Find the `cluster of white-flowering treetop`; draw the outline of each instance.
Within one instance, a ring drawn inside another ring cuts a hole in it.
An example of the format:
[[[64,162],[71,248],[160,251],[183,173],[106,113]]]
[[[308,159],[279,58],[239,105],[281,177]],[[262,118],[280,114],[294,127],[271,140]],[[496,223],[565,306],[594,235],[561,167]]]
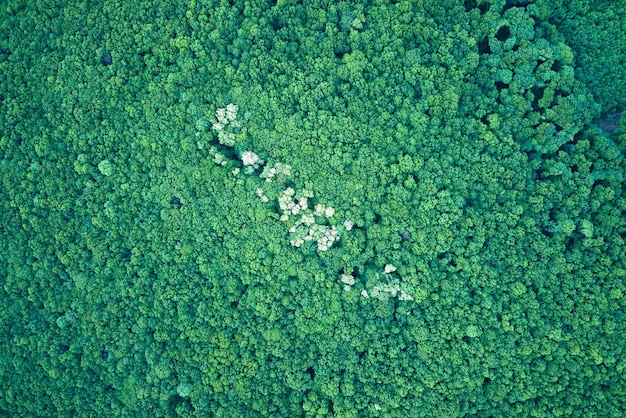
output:
[[[278,199],[279,207],[282,212],[280,220],[287,223],[294,216],[296,220],[289,229],[292,238],[290,242],[292,246],[299,247],[310,240],[316,242],[318,251],[327,251],[339,238],[339,228],[334,225],[327,225],[326,222],[330,222],[335,213],[334,208],[320,204],[315,205],[314,209],[309,209],[308,199],[313,198],[313,193],[305,189],[297,192],[292,188],[288,188],[283,190]],[[352,221],[346,220],[343,224],[343,230],[349,231],[353,225]]]
[[[375,285],[369,292],[366,289],[362,290],[361,295],[365,298],[373,298],[383,300],[396,297],[400,300],[415,300],[409,293],[402,289],[399,279],[392,274],[398,269],[393,264],[385,264],[383,271],[383,276],[387,282]],[[353,275],[349,274],[342,274],[340,279],[344,286],[344,291],[350,291],[355,284],[355,279]],[[380,276],[378,272],[376,276]]]
[[[218,133],[218,141],[222,144],[228,146],[234,146],[236,142],[236,131],[241,128],[241,122],[236,119],[237,116],[238,106],[234,104],[229,104],[224,108],[220,108],[216,110],[215,115],[216,119],[211,127]]]
[[[311,191],[303,189],[297,192],[291,187],[287,187],[279,193],[278,203],[281,212],[280,221],[287,223],[291,220],[290,232],[290,244],[295,247],[300,247],[306,242],[310,241],[316,243],[318,251],[327,251],[339,238],[340,231],[349,231],[354,225],[352,221],[346,219],[340,227],[330,224],[335,213],[334,208],[321,204],[316,204],[313,209],[309,207],[309,202],[314,196]],[[267,183],[273,183],[281,187],[292,173],[292,166],[281,162],[267,163],[251,150],[244,150],[240,156],[243,167],[243,173],[249,175],[254,174],[263,167],[257,175]],[[218,142],[225,146],[232,147],[236,145],[237,133],[241,127],[241,123],[237,118],[238,106],[234,104],[229,104],[224,108],[216,109],[212,127],[218,134]],[[216,147],[211,147],[209,152],[216,164],[224,166],[227,162],[226,157],[218,151]],[[256,195],[264,203],[271,203],[262,186],[256,189]],[[240,170],[236,168],[232,174],[239,174]]]
[[[392,298],[396,297],[400,300],[413,300],[413,297],[402,289],[398,278],[391,274],[396,271],[396,267],[391,264],[388,264],[384,266],[383,276],[387,279],[387,283],[375,285],[369,293],[365,290],[362,291],[362,296],[367,297],[371,297],[383,300],[392,297]]]
[[[333,207],[319,203],[314,205],[309,203],[314,197],[313,192],[307,189],[295,190],[291,187],[284,187],[292,172],[292,166],[281,162],[266,162],[257,154],[250,150],[244,150],[240,156],[244,174],[249,175],[255,174],[265,181],[256,189],[256,195],[263,203],[270,204],[270,198],[266,195],[265,184],[273,183],[274,187],[278,186],[278,206],[280,210],[280,221],[289,224],[290,244],[298,248],[309,242],[314,242],[318,251],[326,251],[338,241],[342,232],[351,230],[355,224],[347,218],[341,223],[333,223],[335,212]],[[243,124],[237,119],[238,105],[229,104],[224,108],[217,109],[211,126],[218,136],[218,141],[222,146],[233,147],[237,144],[237,135]],[[375,285],[370,291],[364,290],[360,293],[362,297],[383,300],[396,297],[400,300],[413,300],[413,297],[402,288],[399,279],[393,275],[397,268],[391,264],[386,264],[380,277],[386,279],[384,283]],[[208,151],[217,165],[225,166],[229,160],[212,145]],[[357,281],[352,274],[342,274],[340,279],[345,291],[350,291]],[[236,167],[232,172],[236,176],[242,171]]]

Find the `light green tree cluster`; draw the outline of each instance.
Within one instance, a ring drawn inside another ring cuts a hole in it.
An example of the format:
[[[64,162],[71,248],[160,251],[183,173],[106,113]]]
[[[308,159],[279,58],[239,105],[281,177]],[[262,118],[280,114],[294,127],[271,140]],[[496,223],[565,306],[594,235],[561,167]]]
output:
[[[316,204],[314,210],[309,207],[308,199],[315,197],[311,191],[304,189],[297,192],[290,186],[279,192],[277,202],[281,212],[279,221],[286,222],[293,217],[299,216],[291,225],[289,229],[290,237],[290,244],[295,247],[300,247],[307,242],[314,242],[318,251],[326,251],[334,245],[340,238],[340,230],[346,231],[351,229],[353,225],[350,220],[345,220],[343,226],[332,225],[328,223],[335,213],[335,208],[321,204]],[[264,179],[267,184],[276,181],[275,186],[281,186],[292,173],[292,166],[281,162],[266,163],[254,151],[244,150],[240,156],[244,169],[244,174],[250,174],[263,165],[263,170],[258,174],[259,178]],[[234,147],[236,142],[235,134],[225,128],[241,129],[242,125],[236,118],[239,107],[235,104],[231,103],[224,108],[218,108],[215,113],[215,120],[212,127],[218,134],[218,140],[223,146]],[[213,161],[219,165],[226,165],[227,160],[223,153],[218,152],[216,147],[211,147],[208,154],[213,156]],[[258,198],[264,203],[271,203],[269,198],[262,187],[258,187],[254,190]],[[233,174],[238,175],[239,169],[235,168]]]
[[[333,225],[328,225],[320,222],[326,222],[331,219],[336,211],[331,207],[320,204],[315,205],[315,211],[311,210],[308,205],[308,199],[314,197],[311,191],[304,189],[297,193],[291,188],[287,188],[280,195],[278,201],[282,214],[280,220],[284,222],[289,221],[292,216],[299,216],[295,222],[291,226],[289,230],[291,237],[290,244],[295,247],[300,247],[306,242],[316,242],[318,251],[327,251],[339,238],[339,230],[337,226]]]
[[[218,108],[215,113],[215,119],[212,125],[212,129],[216,131],[218,135],[218,142],[226,146],[233,147],[236,143],[236,134],[241,128],[241,122],[235,118],[237,118],[238,106],[231,103],[224,108]]]
[[[411,301],[415,299],[410,295],[413,291],[410,285],[402,282],[399,278],[392,275],[397,269],[393,264],[386,264],[382,273],[376,273],[376,279],[386,281],[382,283],[378,283],[371,287],[370,292],[365,289],[361,292],[361,296],[365,298],[372,298],[384,301],[390,298],[397,298],[402,301]]]
[[[261,178],[265,179],[265,181],[269,183],[275,180],[280,184],[284,183],[286,177],[291,176],[292,172],[292,167],[286,163],[277,162],[273,164],[266,164],[263,170],[260,175]]]

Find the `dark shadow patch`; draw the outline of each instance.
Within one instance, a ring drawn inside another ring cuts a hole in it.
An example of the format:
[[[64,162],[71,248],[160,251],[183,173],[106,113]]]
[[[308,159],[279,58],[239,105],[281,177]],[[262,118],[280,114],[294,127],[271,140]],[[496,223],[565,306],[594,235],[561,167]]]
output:
[[[528,1],[514,1],[508,0],[502,10],[502,13],[514,7],[525,8],[530,4],[532,3]]]
[[[557,232],[558,228],[557,224],[553,222],[547,222],[542,228],[541,232],[546,236],[550,238],[554,237],[555,233]]]
[[[506,41],[510,36],[510,28],[507,26],[503,26],[498,29],[498,30],[495,35],[496,39],[497,39],[502,42]]]
[[[555,60],[551,67],[551,70],[555,72],[559,72],[563,67],[562,63],[558,60]]]
[[[464,5],[466,12],[469,12],[477,7],[477,3],[476,0],[465,0],[464,3]]]
[[[532,99],[531,105],[532,109],[536,111],[539,111],[540,107],[539,106],[539,100],[543,98],[545,90],[545,87],[540,87],[536,86],[531,88],[531,92],[533,96],[533,101]]]
[[[107,66],[112,65],[113,61],[112,56],[110,53],[104,53],[101,58],[101,63],[105,66]]]
[[[490,54],[491,52],[489,41],[487,37],[484,37],[483,39],[478,42],[478,52],[481,54]]]
[[[607,133],[611,133],[617,129],[622,116],[622,112],[618,112],[607,116],[606,118],[598,120],[597,125],[603,132]]]
[[[277,17],[273,17],[270,21],[269,23],[271,28],[275,31],[279,31],[283,26]]]
[[[183,205],[179,198],[178,197],[174,197],[171,201],[171,203],[175,208],[180,209]]]

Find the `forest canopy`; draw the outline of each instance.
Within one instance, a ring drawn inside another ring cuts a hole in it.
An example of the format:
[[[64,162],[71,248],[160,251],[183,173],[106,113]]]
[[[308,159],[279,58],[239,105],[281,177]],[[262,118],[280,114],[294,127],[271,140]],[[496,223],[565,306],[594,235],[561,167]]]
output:
[[[305,1],[285,0],[90,1],[10,0],[0,4],[0,310],[0,412],[9,416],[422,417],[493,416],[566,417],[620,417],[626,415],[626,117],[626,1],[542,0]]]

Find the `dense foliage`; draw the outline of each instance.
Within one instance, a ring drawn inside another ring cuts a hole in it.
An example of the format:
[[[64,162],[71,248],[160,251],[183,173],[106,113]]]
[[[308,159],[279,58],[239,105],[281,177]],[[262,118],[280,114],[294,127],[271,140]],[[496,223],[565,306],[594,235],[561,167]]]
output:
[[[184,2],[13,0],[0,4],[0,280],[0,411],[11,416],[320,416],[355,417],[553,416],[620,417],[626,413],[626,162],[626,117],[626,5],[625,1],[551,0],[297,1],[188,0]],[[311,242],[290,246],[290,221],[281,220],[280,194],[287,188],[310,191],[310,204],[333,206],[324,228],[339,227],[339,240],[323,252]],[[252,152],[266,164],[288,164],[293,171],[271,183],[244,161],[243,152]],[[217,135],[215,112],[234,104],[239,108],[232,144]],[[397,286],[407,297],[363,297],[384,286]]]

